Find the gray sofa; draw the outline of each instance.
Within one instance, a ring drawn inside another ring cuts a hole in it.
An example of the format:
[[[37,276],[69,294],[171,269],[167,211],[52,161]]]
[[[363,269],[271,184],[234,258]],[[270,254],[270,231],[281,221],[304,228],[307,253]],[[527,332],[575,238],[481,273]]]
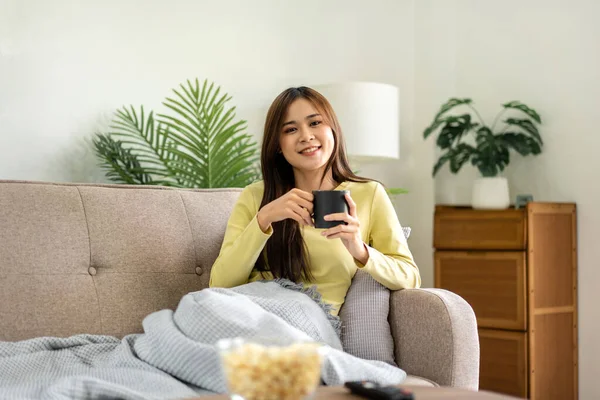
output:
[[[67,336],[83,333],[119,336],[142,331],[141,322],[146,315],[160,309],[174,309],[184,294],[207,287],[211,266],[218,254],[229,214],[241,189],[219,189],[185,190],[160,187],[88,184],[64,184],[0,180],[0,322],[0,341],[14,341],[41,336]],[[415,385],[436,385],[478,390],[479,364],[479,345],[475,317],[471,308],[461,297],[447,291],[434,289],[411,289],[392,292],[389,320],[394,338],[396,363],[409,374],[408,383]]]

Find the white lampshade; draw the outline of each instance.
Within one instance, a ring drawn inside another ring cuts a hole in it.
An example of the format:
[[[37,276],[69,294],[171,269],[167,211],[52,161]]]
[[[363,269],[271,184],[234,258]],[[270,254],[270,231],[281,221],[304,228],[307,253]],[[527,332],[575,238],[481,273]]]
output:
[[[347,82],[311,86],[326,97],[331,104],[339,120],[345,138],[348,157],[361,162],[369,162],[382,159],[399,159],[399,91],[397,87],[387,84],[364,82]]]

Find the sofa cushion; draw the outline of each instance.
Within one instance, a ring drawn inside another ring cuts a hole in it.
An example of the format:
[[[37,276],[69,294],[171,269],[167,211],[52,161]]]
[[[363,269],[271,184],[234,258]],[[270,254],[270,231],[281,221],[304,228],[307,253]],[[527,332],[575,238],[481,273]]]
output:
[[[62,336],[74,333],[101,333],[98,302],[95,293],[92,277],[86,273],[90,259],[88,237],[83,206],[77,188],[30,184],[18,182],[4,185],[0,182],[0,341],[9,341],[45,335]]]
[[[239,194],[237,190],[205,190],[200,193],[195,190],[169,190],[140,188],[120,188],[87,186],[79,188],[83,202],[88,226],[91,253],[90,262],[93,269],[95,287],[100,305],[101,326],[104,334],[121,337],[129,333],[141,331],[141,323],[145,316],[159,309],[174,309],[183,295],[207,287],[212,263],[218,254],[218,244],[222,241],[228,213]]]
[[[359,358],[382,361],[396,366],[394,354],[394,341],[388,320],[390,299],[390,291],[374,279],[366,271],[358,270],[353,279],[339,314],[342,324],[341,340],[345,351]],[[402,227],[406,239],[410,236],[411,227]]]
[[[412,375],[407,375],[406,379],[402,382],[403,385],[412,386],[421,386],[434,387],[438,387],[440,386],[436,383],[428,379]]]
[[[0,181],[0,305],[0,340],[19,340],[42,336],[65,337],[82,333],[122,336],[142,331],[142,320],[148,314],[166,308],[174,309],[184,294],[207,287],[212,264],[216,258],[225,232],[228,216],[242,189],[183,189],[138,185],[85,184],[17,181]]]

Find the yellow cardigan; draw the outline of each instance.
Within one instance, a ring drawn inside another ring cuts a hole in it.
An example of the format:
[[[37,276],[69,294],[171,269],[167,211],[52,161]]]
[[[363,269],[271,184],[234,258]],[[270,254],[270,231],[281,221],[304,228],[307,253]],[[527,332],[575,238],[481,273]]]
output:
[[[383,186],[377,182],[358,183],[352,182],[344,182],[337,187],[338,190],[349,190],[352,198],[356,204],[362,239],[368,246],[369,259],[365,266],[352,257],[340,239],[327,239],[320,234],[324,230],[308,226],[301,226],[302,234],[308,250],[309,261],[315,282],[302,282],[306,286],[315,285],[323,300],[333,306],[332,314],[337,315],[349,288],[353,277],[359,267],[363,269],[384,286],[392,290],[407,288],[418,288],[421,284],[420,274],[408,246],[393,206]],[[273,232],[272,227],[265,233],[259,227],[256,216],[262,199],[264,188],[263,181],[258,181],[244,188],[230,215],[220,253],[212,268],[209,287],[233,287],[257,280],[274,278],[269,272],[263,273],[253,270],[255,263]]]

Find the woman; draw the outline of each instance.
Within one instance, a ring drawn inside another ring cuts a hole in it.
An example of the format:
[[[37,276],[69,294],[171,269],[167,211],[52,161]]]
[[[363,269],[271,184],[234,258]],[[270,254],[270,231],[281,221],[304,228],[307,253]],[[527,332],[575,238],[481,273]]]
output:
[[[323,300],[332,306],[332,314],[337,316],[357,269],[363,269],[379,282],[391,290],[421,287],[421,278],[405,239],[393,207],[383,186],[377,182],[356,176],[351,170],[346,155],[342,132],[334,112],[328,101],[318,91],[305,87],[285,89],[274,101],[267,114],[261,153],[261,164],[263,180],[247,186],[242,192],[231,214],[220,253],[212,268],[209,286],[214,287],[233,287],[261,279],[286,278],[306,286],[315,285]],[[342,220],[347,223],[323,230],[315,228],[312,220],[313,200],[312,190],[349,190],[347,197],[349,213],[328,215],[327,220]]]

